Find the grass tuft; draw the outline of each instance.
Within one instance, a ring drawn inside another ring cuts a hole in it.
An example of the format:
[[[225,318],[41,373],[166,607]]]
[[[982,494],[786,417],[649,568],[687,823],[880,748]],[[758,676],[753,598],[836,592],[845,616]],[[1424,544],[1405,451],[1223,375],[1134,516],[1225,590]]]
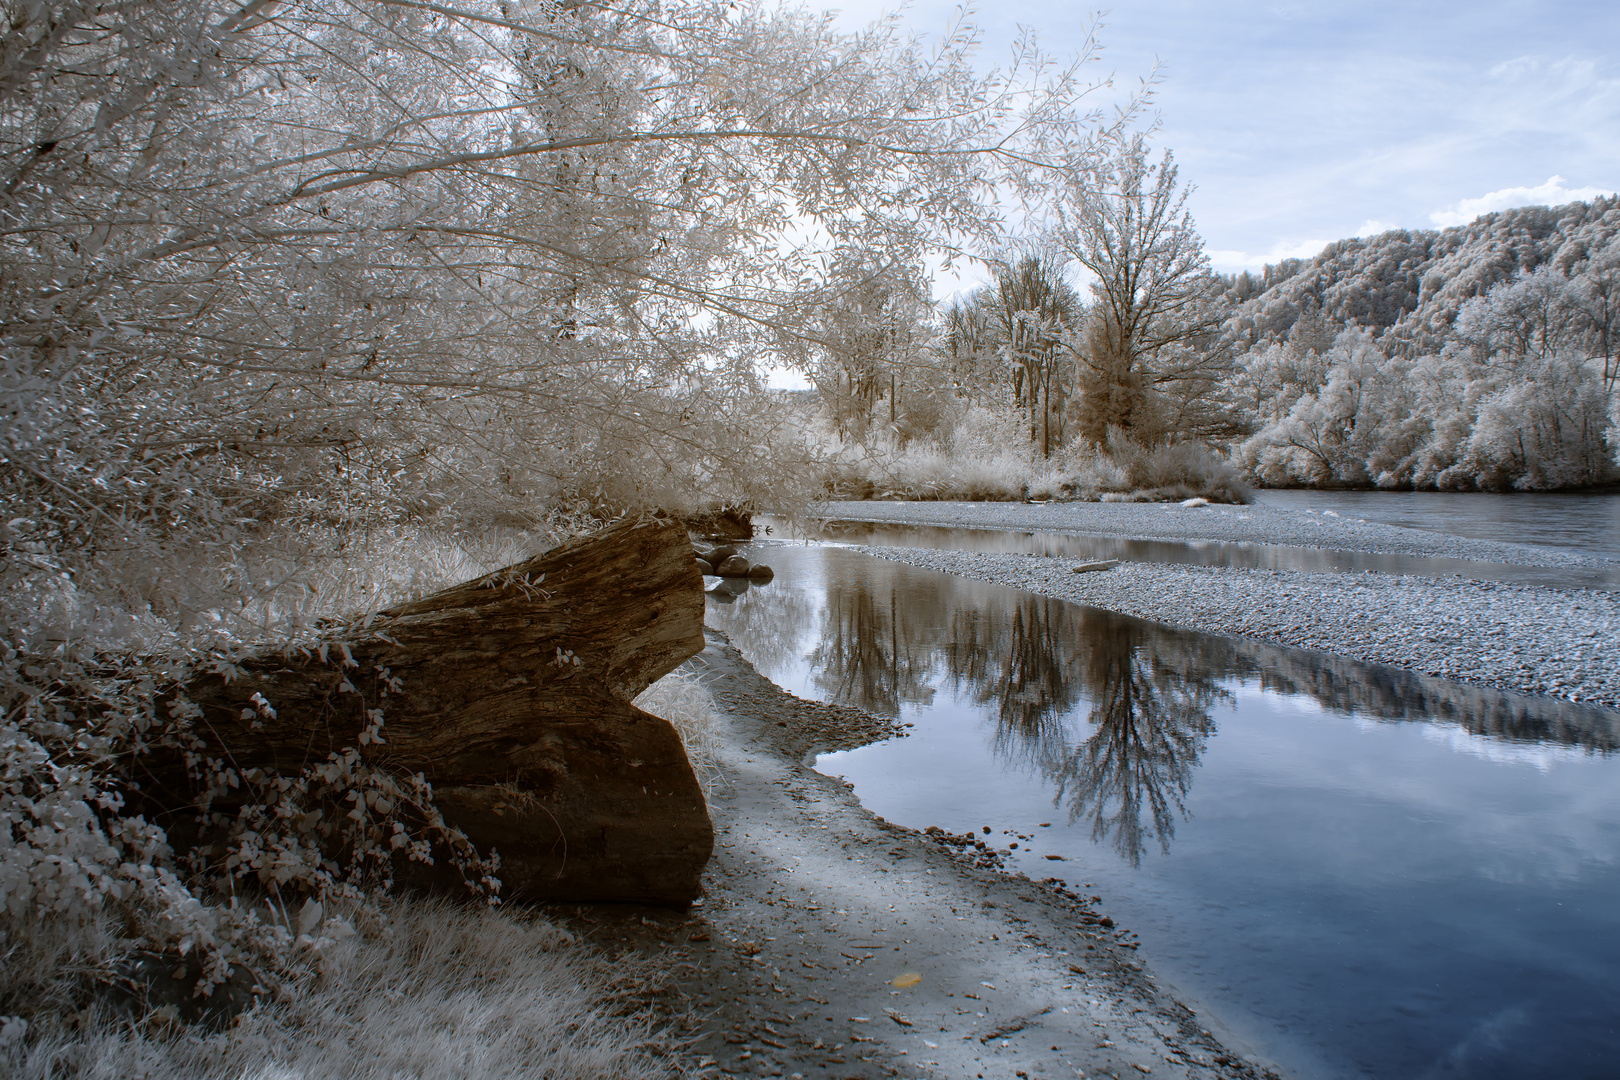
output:
[[[662,677],[635,699],[634,704],[644,711],[668,720],[680,735],[693,769],[706,795],[711,794],[713,786],[725,780],[718,765],[718,715],[712,695],[697,674],[687,669],[679,669]]]

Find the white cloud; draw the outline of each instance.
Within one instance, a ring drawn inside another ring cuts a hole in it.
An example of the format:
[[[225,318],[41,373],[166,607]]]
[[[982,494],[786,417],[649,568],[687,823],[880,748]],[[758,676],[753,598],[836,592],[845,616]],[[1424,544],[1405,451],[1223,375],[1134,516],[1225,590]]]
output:
[[[1215,249],[1208,252],[1212,268],[1218,271],[1231,272],[1246,270],[1261,270],[1267,265],[1294,258],[1309,259],[1320,253],[1332,241],[1323,239],[1309,239],[1298,241],[1279,241],[1268,250],[1257,254],[1236,250]]]
[[[1585,201],[1615,193],[1615,188],[1592,187],[1566,188],[1563,176],[1554,175],[1543,184],[1533,187],[1510,187],[1491,192],[1477,198],[1464,199],[1448,208],[1432,212],[1429,216],[1431,221],[1441,227],[1466,225],[1481,215],[1515,207],[1537,205],[1555,206],[1575,201]]]
[[[1381,219],[1369,218],[1352,234],[1357,237],[1371,237],[1400,228],[1398,223]]]

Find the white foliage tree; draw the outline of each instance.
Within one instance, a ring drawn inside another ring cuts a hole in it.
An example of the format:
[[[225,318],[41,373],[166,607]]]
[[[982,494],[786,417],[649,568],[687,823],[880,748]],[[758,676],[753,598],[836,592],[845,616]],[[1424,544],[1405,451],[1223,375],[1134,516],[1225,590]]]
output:
[[[1232,427],[1222,399],[1232,360],[1212,335],[1225,317],[1199,236],[1185,204],[1190,191],[1178,188],[1178,169],[1168,151],[1158,163],[1150,162],[1145,137],[1139,133],[1117,139],[1108,151],[1077,161],[1064,196],[1053,201],[1056,239],[1071,260],[1090,276],[1092,299],[1085,333],[1070,345],[1080,370],[1080,434],[1100,446],[1114,427],[1142,443],[1230,434]]]

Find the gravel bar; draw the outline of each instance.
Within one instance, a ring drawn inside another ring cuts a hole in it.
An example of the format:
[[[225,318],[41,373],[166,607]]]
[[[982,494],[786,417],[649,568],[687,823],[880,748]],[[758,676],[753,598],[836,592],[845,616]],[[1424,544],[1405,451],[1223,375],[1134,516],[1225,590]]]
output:
[[[1287,646],[1315,649],[1461,681],[1620,708],[1620,594],[1596,590],[1570,590],[1450,578],[1238,569],[1134,562],[1101,572],[1075,573],[1080,560],[915,548],[865,548],[885,558],[1205,632],[1244,636]]]
[[[821,504],[817,513],[827,519],[945,527],[997,529],[1148,540],[1192,541],[1199,540],[1440,557],[1530,566],[1612,568],[1616,561],[1578,552],[1542,546],[1486,541],[1344,517],[1330,511],[1319,514],[1263,505],[1185,507],[1175,503],[1099,503],[1077,502],[1041,504],[1006,503],[857,501]]]

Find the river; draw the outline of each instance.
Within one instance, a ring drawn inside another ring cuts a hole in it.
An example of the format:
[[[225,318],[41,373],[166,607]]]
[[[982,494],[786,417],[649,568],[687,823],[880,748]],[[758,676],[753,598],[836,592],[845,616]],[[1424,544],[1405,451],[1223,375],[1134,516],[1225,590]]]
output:
[[[1235,1041],[1253,1047],[1297,1077],[1611,1077],[1620,1030],[1620,713],[1522,697],[1307,652],[1194,633],[878,559],[835,544],[761,544],[755,550],[778,571],[775,583],[711,602],[709,617],[769,679],[804,697],[852,704],[915,724],[912,736],[821,758],[816,768],[848,779],[871,810],[903,825],[989,834],[1032,877],[1058,876],[1103,898],[1104,907],[1140,936],[1142,956]]]

